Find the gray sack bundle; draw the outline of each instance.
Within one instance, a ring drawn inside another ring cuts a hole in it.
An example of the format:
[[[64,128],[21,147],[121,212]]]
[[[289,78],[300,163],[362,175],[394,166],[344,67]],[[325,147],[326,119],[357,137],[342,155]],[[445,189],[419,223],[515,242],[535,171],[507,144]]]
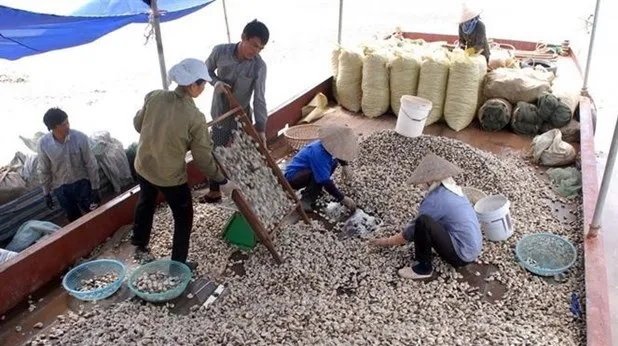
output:
[[[560,128],[560,130],[562,134],[562,138],[564,141],[573,143],[580,142],[580,124],[579,122],[575,120],[571,120],[568,125],[565,126]]]
[[[559,129],[554,129],[534,137],[531,146],[533,162],[545,166],[563,166],[571,164],[575,162],[577,153],[572,145],[562,140],[562,134]]]
[[[559,128],[567,125],[571,121],[572,111],[569,106],[551,93],[546,93],[538,98],[538,111],[539,115],[543,120],[544,122],[550,124],[554,128]]]
[[[541,117],[538,114],[538,109],[536,105],[530,103],[524,102],[518,102],[513,112],[513,115],[511,121],[511,126],[515,133],[522,135],[526,135],[533,136],[537,134],[543,122]]]
[[[512,105],[507,100],[499,98],[493,98],[486,101],[479,110],[477,116],[483,130],[488,131],[498,131],[506,127],[511,122],[512,114]]]

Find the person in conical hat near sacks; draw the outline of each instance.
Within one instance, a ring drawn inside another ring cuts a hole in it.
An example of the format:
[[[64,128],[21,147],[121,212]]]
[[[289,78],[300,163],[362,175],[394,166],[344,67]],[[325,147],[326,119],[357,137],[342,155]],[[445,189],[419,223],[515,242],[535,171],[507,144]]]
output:
[[[434,249],[443,260],[455,267],[462,267],[476,260],[482,249],[482,236],[478,219],[472,206],[453,178],[462,172],[460,168],[435,154],[431,153],[425,156],[413,173],[409,183],[417,185],[424,185],[428,187],[428,192],[420,204],[418,216],[408,223],[402,232],[392,236],[370,240],[371,244],[384,247],[402,245],[408,242],[414,242],[415,258],[411,265],[400,269],[397,273],[402,277],[412,279],[423,279],[431,277],[433,272],[432,261],[432,249]]]
[[[480,18],[481,10],[472,6],[469,2],[464,2],[462,6],[462,10],[459,22],[459,46],[463,49],[474,48],[477,53],[482,50],[481,54],[489,61],[490,49],[486,34],[486,29],[484,24]]]
[[[305,212],[310,212],[314,209],[314,205],[324,188],[336,201],[352,210],[356,210],[356,203],[349,197],[344,195],[335,184],[331,177],[337,167],[341,164],[343,176],[346,181],[351,181],[353,174],[349,162],[356,158],[360,150],[357,137],[350,128],[341,126],[324,126],[319,129],[319,139],[307,144],[295,155],[287,166],[284,175],[294,190],[301,190],[301,203]]]

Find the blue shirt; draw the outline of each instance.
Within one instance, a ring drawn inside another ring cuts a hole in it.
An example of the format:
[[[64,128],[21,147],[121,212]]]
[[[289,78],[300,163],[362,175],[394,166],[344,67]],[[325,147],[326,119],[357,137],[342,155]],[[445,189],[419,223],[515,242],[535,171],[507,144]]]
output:
[[[480,255],[482,247],[482,236],[478,219],[474,210],[467,197],[458,195],[440,185],[429,193],[423,200],[419,207],[419,215],[426,215],[431,217],[447,231],[452,241],[455,251],[462,261],[468,262],[472,262]],[[415,221],[413,220],[406,227],[403,233],[404,238],[408,241],[414,241]]]
[[[321,140],[316,140],[308,144],[297,153],[286,167],[285,178],[290,179],[296,175],[300,171],[307,169],[311,170],[314,178],[318,184],[325,184],[331,180],[331,175],[339,162],[330,154],[326,150],[322,144]]]

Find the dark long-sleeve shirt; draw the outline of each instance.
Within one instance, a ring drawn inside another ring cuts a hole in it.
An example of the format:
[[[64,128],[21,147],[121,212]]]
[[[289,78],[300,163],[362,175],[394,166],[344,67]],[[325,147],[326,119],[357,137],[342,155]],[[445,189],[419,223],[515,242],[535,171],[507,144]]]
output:
[[[245,110],[248,116],[251,118],[254,111],[255,119],[255,126],[258,132],[264,132],[267,119],[267,108],[265,100],[265,86],[267,71],[266,64],[259,55],[249,60],[239,60],[235,55],[237,44],[222,44],[214,47],[210,55],[206,61],[209,73],[212,78],[211,84],[214,85],[217,81],[221,81],[229,85],[232,89],[233,95]],[[213,119],[229,110],[229,106],[226,98],[224,94],[216,94],[213,98],[211,112]],[[250,106],[250,100],[253,95],[253,111]]]
[[[486,29],[484,23],[479,20],[474,30],[469,34],[465,34],[463,31],[463,24],[459,24],[459,41],[460,47],[465,48],[473,48],[477,51],[484,50],[481,54],[485,56],[488,62],[489,60],[490,52],[490,48],[488,42],[486,34]]]

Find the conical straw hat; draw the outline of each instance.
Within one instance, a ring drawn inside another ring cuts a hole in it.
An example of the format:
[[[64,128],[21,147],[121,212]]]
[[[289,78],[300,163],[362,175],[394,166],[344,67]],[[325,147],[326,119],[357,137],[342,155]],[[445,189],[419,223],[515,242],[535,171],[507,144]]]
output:
[[[440,181],[450,177],[453,177],[463,172],[463,170],[457,166],[433,153],[428,153],[421,161],[413,173],[409,181],[410,184],[419,184]]]
[[[342,126],[328,125],[320,127],[319,132],[319,137],[321,140],[323,145],[328,152],[336,158],[345,161],[353,161],[358,155],[360,150],[357,137],[354,133],[352,129]]]
[[[462,10],[460,20],[459,19],[459,24],[466,22],[475,17],[481,14],[483,12],[479,8],[472,5],[466,2],[465,1],[462,5]]]

